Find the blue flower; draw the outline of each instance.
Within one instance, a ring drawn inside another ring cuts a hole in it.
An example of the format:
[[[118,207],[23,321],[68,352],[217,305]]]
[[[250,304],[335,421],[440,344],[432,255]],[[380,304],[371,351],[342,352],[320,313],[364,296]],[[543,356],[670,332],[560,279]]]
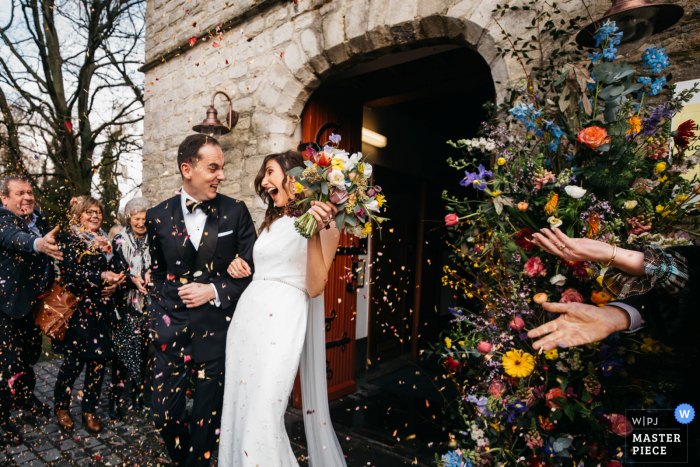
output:
[[[462,316],[462,311],[451,307],[448,307],[448,309],[451,313],[455,315]]]
[[[559,144],[560,143],[556,140],[552,140],[548,145],[549,150],[552,152],[556,152],[558,148]]]
[[[596,86],[597,79],[595,77],[593,73],[591,73],[590,75],[591,79],[595,82],[591,83],[588,83],[587,85],[587,89],[590,90],[594,90]]]
[[[471,185],[475,188],[481,191],[485,189],[487,185],[486,180],[485,182],[486,177],[491,178],[493,177],[493,173],[490,171],[486,171],[482,164],[478,166],[478,172],[470,173],[467,171],[465,171],[466,177],[459,184],[466,187]]]
[[[642,56],[643,62],[644,60],[643,68],[650,68],[653,73],[658,73],[670,65],[668,56],[665,53],[663,48],[657,50],[656,47],[647,47],[644,52]]]
[[[460,452],[456,451],[451,451],[441,457],[444,467],[471,467],[471,460],[466,460],[467,463],[463,463],[463,459]]]
[[[544,133],[542,129],[540,128],[539,128],[535,131],[535,135],[538,137],[542,138],[544,137]]]
[[[612,47],[610,47],[603,50],[603,54],[605,59],[609,61],[614,61],[616,58],[617,49]]]
[[[650,86],[652,82],[652,80],[650,77],[646,77],[640,76],[637,81],[644,84],[646,86]]]
[[[486,408],[488,402],[488,398],[484,397],[478,398],[470,394],[468,397],[469,402],[471,402],[476,405],[480,413],[487,417],[493,417],[494,414]]]
[[[592,64],[595,64],[601,59],[602,55],[602,54],[594,52],[590,54],[589,53],[588,58],[592,60]]]
[[[607,20],[599,29],[594,36],[594,39],[596,39],[596,46],[594,47],[599,47],[601,43],[604,43],[608,38],[610,36],[614,35],[618,30],[614,21]]]
[[[611,375],[613,370],[620,370],[625,368],[623,359],[619,357],[614,358],[618,353],[619,348],[613,348],[603,344],[600,348],[599,359],[600,365],[603,375],[607,377]]]
[[[560,127],[556,124],[550,121],[545,121],[546,125],[545,124],[545,129],[549,131],[556,139],[560,139],[564,134]]]
[[[527,130],[531,131],[536,128],[535,124],[533,120],[541,116],[541,110],[536,110],[532,104],[525,104],[520,100],[509,112],[519,121],[524,124]]]
[[[622,32],[618,32],[609,36],[610,42],[610,46],[612,46],[619,45],[621,42],[623,34]]]
[[[666,84],[666,78],[667,77],[663,76],[662,77],[655,79],[653,83],[651,85],[650,90],[651,94],[656,95],[658,94]]]
[[[544,447],[542,448],[545,453],[550,456],[555,456],[556,454],[551,442],[548,441]]]

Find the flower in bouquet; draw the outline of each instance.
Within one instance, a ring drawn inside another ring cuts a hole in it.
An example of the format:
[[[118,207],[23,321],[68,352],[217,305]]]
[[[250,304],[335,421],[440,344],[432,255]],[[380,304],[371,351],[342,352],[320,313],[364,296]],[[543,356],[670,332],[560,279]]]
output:
[[[687,148],[691,140],[696,136],[694,131],[697,125],[693,120],[687,120],[679,125],[673,137],[674,143],[679,148],[683,149]]]
[[[557,387],[558,388],[553,388],[548,391],[545,395],[546,405],[551,408],[557,408],[559,409],[563,407],[562,403],[559,399],[566,399],[566,395],[564,393],[561,389]]]
[[[459,221],[458,217],[456,214],[452,213],[445,216],[445,222],[448,227],[457,225]]]
[[[548,298],[547,294],[543,292],[539,293],[538,293],[533,297],[533,301],[538,304],[542,304],[546,302],[547,302]]]
[[[544,208],[545,213],[547,214],[551,214],[555,212],[556,210],[559,198],[558,194],[553,192],[548,195],[548,200]]]
[[[572,288],[567,288],[563,293],[558,303],[584,303],[584,300],[582,296],[576,289]]]
[[[460,450],[455,450],[449,452],[441,457],[441,467],[472,467],[472,462],[468,459],[464,459]]]
[[[550,421],[550,419],[541,415],[539,416],[538,417],[538,423],[542,429],[546,430],[547,431],[553,431],[555,428],[554,424]]]
[[[466,187],[471,186],[481,191],[485,189],[487,185],[486,178],[493,178],[493,172],[485,170],[483,165],[478,165],[478,171],[472,173],[465,171],[466,177],[459,184]]]
[[[467,400],[471,402],[477,406],[477,410],[483,415],[489,417],[493,417],[494,414],[487,408],[488,401],[488,397],[482,397],[478,398],[473,395],[468,395]],[[473,431],[472,435],[473,437],[475,433]]]
[[[665,48],[658,49],[655,47],[646,47],[646,48],[642,56],[643,62],[643,68],[650,68],[652,73],[659,73],[670,64],[669,57],[665,53]]]
[[[529,205],[529,203],[525,202],[518,202],[517,207],[518,210],[521,211],[525,211],[528,209]]]
[[[629,435],[633,432],[633,428],[632,424],[628,421],[624,415],[618,414],[613,414],[607,415],[606,413],[605,417],[609,421],[610,425],[610,430],[619,436],[624,437]]]
[[[553,285],[559,286],[563,286],[565,284],[567,279],[564,275],[560,274],[556,274],[550,278],[550,283]]]
[[[628,124],[629,122],[630,126],[627,131],[626,135],[635,135],[640,132],[642,127],[641,124],[641,120],[638,116],[634,116],[629,119],[628,120]]]
[[[550,216],[547,220],[551,228],[561,227],[559,226],[563,225],[563,221],[555,216]]]
[[[658,353],[661,349],[659,342],[649,337],[643,338],[643,343],[640,347],[640,351],[647,353]]]
[[[529,376],[534,369],[535,365],[534,357],[530,354],[518,349],[514,349],[509,351],[503,356],[502,363],[505,372],[510,376],[518,378],[523,378]]]
[[[580,131],[577,140],[590,148],[595,150],[602,145],[610,143],[611,139],[606,129],[596,126],[591,126]]]
[[[493,380],[488,389],[489,394],[494,397],[497,398],[501,396],[506,391],[506,387],[504,383],[503,382],[498,380]]]
[[[517,316],[511,320],[509,324],[510,328],[516,331],[520,331],[520,330],[524,329],[525,325],[523,319]]]
[[[482,353],[487,354],[492,351],[492,344],[488,342],[484,341],[482,341],[477,345],[477,350]]]
[[[547,351],[544,352],[545,358],[548,360],[555,360],[559,357],[558,350],[557,348]]]
[[[625,201],[623,205],[625,209],[631,211],[635,209],[638,204],[638,201],[634,200],[627,200],[629,201]]]
[[[581,198],[586,194],[587,190],[583,188],[573,185],[569,185],[564,188],[564,189],[567,194],[571,197],[575,199],[579,199]]]
[[[618,29],[615,21],[607,20],[598,30],[594,36],[594,39],[596,39],[596,49],[603,43],[604,44],[609,41],[610,45],[617,45],[621,43],[622,32],[618,32]]]
[[[525,276],[532,278],[538,276],[546,276],[546,270],[542,261],[538,256],[534,256],[527,261],[524,266]]]
[[[603,306],[607,304],[608,302],[612,300],[612,299],[611,295],[604,291],[594,291],[591,297],[591,301],[599,306]]]
[[[457,371],[460,369],[461,365],[459,362],[455,361],[453,357],[449,356],[445,361],[444,363],[447,368],[451,371]]]
[[[517,246],[522,250],[528,252],[534,249],[533,237],[534,231],[528,228],[524,228],[514,235],[514,241]]]

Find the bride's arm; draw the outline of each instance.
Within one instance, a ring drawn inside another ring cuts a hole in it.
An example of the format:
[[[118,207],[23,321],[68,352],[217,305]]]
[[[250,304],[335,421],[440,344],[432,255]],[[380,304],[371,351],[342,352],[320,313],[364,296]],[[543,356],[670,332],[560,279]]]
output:
[[[312,214],[317,217],[318,227],[317,231],[308,241],[307,254],[306,287],[307,291],[311,297],[317,297],[323,292],[328,280],[328,273],[333,262],[336,251],[339,243],[340,235],[334,221],[330,222],[331,229],[325,229],[322,220],[324,218],[333,218],[338,211],[330,203],[326,204],[314,201],[315,205],[311,210]]]

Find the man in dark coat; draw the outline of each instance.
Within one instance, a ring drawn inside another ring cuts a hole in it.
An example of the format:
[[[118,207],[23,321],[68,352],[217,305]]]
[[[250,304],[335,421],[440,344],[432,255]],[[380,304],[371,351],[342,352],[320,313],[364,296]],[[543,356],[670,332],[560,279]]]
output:
[[[50,408],[34,396],[35,377],[33,366],[40,356],[42,343],[41,332],[34,322],[31,311],[40,294],[51,285],[53,278],[52,258],[63,259],[56,242],[57,227],[51,231],[40,209],[36,208],[32,188],[28,179],[20,175],[9,175],[0,182],[0,197],[3,205],[0,209],[0,425],[0,443],[10,444],[19,442],[20,436],[17,425],[11,418],[11,410],[19,408],[34,416],[49,416]]]
[[[178,163],[183,183],[182,193],[147,211],[147,232],[150,248],[152,279],[156,293],[151,311],[151,327],[155,353],[152,405],[152,413],[156,426],[160,431],[174,465],[183,467],[208,466],[217,442],[223,401],[225,353],[227,330],[239,297],[252,278],[233,279],[226,272],[228,266],[238,255],[252,266],[252,255],[257,233],[245,203],[217,193],[220,182],[224,179],[224,155],[217,141],[204,135],[191,135],[184,140],[178,150]],[[191,376],[195,382],[194,404],[188,426],[186,418],[186,396]]]

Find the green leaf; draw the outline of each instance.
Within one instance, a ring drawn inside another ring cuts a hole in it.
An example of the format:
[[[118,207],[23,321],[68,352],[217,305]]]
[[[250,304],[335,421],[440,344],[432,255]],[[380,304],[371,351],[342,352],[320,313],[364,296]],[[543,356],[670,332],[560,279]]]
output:
[[[351,215],[347,216],[346,215],[345,221],[346,223],[351,225],[353,226],[357,226],[357,221],[355,217]]]
[[[342,228],[344,227],[345,219],[346,215],[344,211],[341,211],[337,216],[335,220],[336,220],[336,225]]]
[[[303,172],[303,169],[300,167],[295,167],[287,172],[287,175],[290,176],[297,178],[297,179],[301,177]]]
[[[329,194],[328,185],[326,182],[322,182],[321,185],[321,190],[324,195],[328,195]]]

